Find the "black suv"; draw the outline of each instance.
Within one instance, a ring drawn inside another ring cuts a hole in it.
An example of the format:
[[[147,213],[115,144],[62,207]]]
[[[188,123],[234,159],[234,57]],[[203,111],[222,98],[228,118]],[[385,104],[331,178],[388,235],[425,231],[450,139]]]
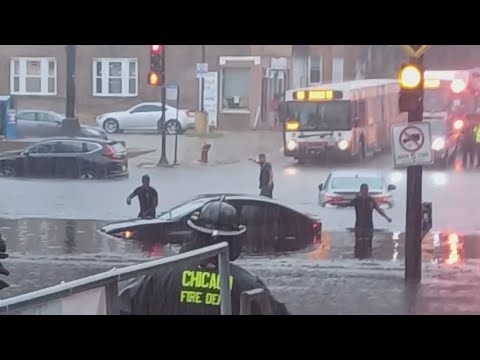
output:
[[[19,176],[24,177],[62,177],[87,179],[108,178],[128,175],[127,150],[123,144],[116,141],[91,138],[77,138],[60,137],[44,140],[22,150],[5,152],[0,154],[0,176],[5,177]]]

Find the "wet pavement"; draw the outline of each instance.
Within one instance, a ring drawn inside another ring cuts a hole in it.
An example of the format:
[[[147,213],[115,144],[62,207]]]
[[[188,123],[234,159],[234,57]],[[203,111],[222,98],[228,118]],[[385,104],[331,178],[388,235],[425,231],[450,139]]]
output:
[[[373,259],[359,261],[354,258],[353,249],[354,241],[352,232],[325,231],[322,236],[323,241],[320,246],[302,251],[278,256],[244,256],[237,262],[254,273],[266,282],[276,296],[287,303],[292,313],[301,314],[480,314],[480,307],[474,299],[480,288],[480,241],[480,236],[460,233],[428,234],[422,245],[424,268],[424,278],[419,288],[408,288],[403,280],[404,254],[404,234],[379,231],[374,234]],[[176,249],[147,247],[132,241],[114,239],[96,231],[104,222],[87,221],[26,219],[18,220],[0,220],[1,231],[7,238],[10,257],[3,263],[12,272],[8,280],[12,286],[0,292],[0,299],[9,297],[109,270],[114,267],[128,266],[154,257],[171,255]]]

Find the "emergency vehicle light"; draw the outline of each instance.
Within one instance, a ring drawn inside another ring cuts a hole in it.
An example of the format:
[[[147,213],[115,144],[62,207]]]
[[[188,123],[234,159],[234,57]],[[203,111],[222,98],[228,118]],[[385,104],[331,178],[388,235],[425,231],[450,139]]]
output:
[[[424,88],[429,89],[435,89],[440,87],[440,80],[438,79],[425,79],[424,82]]]
[[[295,131],[299,129],[300,125],[298,121],[292,120],[290,120],[286,122],[285,127],[287,131]]]

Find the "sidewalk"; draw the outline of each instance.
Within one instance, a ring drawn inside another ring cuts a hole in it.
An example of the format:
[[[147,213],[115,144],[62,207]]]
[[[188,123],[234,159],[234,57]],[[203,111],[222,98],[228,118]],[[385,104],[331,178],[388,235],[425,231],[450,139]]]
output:
[[[201,152],[202,144],[211,144],[211,148],[208,155],[208,165],[219,165],[232,164],[247,160],[251,156],[255,156],[261,153],[266,153],[268,157],[272,160],[276,158],[283,157],[282,149],[283,141],[281,132],[273,131],[248,131],[244,132],[227,132],[215,133],[206,137],[195,137],[189,133],[187,134],[178,136],[178,142],[177,163],[183,166],[206,165],[199,163]],[[161,135],[157,134],[120,134],[113,137],[117,139],[126,141],[129,148],[138,149],[157,149],[154,152],[136,157],[130,160],[131,165],[136,166],[153,165],[159,161],[161,154]],[[166,155],[171,164],[174,160],[174,136],[167,136],[167,150]]]

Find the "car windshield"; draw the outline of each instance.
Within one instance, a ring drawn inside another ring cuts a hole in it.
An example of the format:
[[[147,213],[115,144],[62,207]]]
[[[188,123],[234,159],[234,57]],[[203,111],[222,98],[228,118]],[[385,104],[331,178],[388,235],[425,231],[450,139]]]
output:
[[[198,210],[207,202],[212,199],[204,199],[206,198],[187,202],[172,209],[158,216],[158,218],[162,220],[171,220],[183,217],[196,210]]]
[[[287,102],[287,109],[288,119],[300,121],[300,131],[345,131],[351,129],[351,123],[349,119],[349,101],[332,101],[330,102]]]
[[[340,190],[338,189],[347,190],[352,190],[359,191],[361,184],[367,184],[370,190],[383,190],[383,179],[379,177],[336,177],[332,179],[331,186],[331,190]]]

